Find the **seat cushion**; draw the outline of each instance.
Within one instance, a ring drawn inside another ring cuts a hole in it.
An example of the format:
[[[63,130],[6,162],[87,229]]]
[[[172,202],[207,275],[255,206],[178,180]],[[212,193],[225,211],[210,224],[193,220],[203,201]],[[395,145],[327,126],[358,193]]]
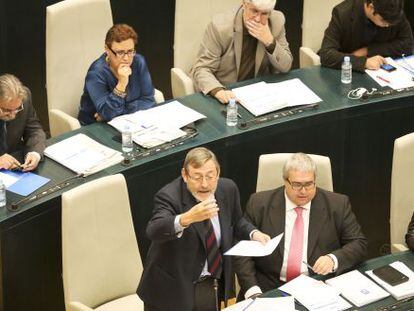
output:
[[[131,295],[127,296],[112,301],[100,306],[99,307],[94,310],[96,311],[143,311],[144,309],[144,304],[136,294]]]

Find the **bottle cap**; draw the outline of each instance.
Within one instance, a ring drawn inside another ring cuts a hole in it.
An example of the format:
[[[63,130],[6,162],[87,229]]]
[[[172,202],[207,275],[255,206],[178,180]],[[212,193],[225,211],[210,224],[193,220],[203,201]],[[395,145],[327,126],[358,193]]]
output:
[[[349,56],[345,56],[344,59],[345,62],[349,62],[350,61],[350,57]]]

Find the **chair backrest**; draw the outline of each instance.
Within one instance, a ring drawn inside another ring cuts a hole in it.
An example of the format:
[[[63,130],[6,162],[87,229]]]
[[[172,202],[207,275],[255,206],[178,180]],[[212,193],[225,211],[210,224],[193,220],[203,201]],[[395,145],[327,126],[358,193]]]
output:
[[[261,155],[259,158],[256,192],[274,189],[283,185],[284,183],[282,176],[283,167],[286,161],[293,153],[276,153],[274,154],[269,154]],[[308,155],[315,161],[317,168],[316,184],[317,186],[326,190],[333,191],[333,186],[331,164],[329,157],[311,154]]]
[[[391,185],[390,216],[390,234],[391,244],[405,244],[405,236],[409,222],[414,210],[414,194],[413,187],[414,165],[414,133],[410,133],[395,140],[394,145],[392,168]]]
[[[302,35],[302,46],[310,48],[315,52],[319,51],[324,36],[324,32],[328,25],[330,20],[333,7],[344,0],[304,0],[303,5]]]
[[[195,60],[202,39],[206,28],[214,15],[218,13],[225,12],[242,4],[242,0],[176,0],[175,17],[174,50],[174,67],[180,68],[188,73]]]
[[[135,294],[142,272],[142,265],[134,230],[130,208],[127,186],[123,175],[117,174],[92,181],[66,192],[62,196],[62,257],[63,279],[65,302],[67,309],[70,302],[78,301],[92,308],[109,301],[128,295]]]
[[[46,12],[46,83],[48,102],[48,109],[58,109],[76,118],[87,71],[92,62],[104,52],[104,44],[106,32],[113,25],[111,8],[109,0],[66,0],[47,7]]]

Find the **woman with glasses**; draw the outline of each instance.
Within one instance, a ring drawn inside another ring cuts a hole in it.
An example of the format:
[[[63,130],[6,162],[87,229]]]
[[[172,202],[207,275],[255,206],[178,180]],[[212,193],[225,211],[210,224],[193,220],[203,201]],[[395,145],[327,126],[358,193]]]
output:
[[[92,63],[88,71],[85,81],[84,91],[81,98],[80,107],[78,118],[81,124],[85,125],[93,123],[97,121],[110,121],[115,117],[120,115],[132,113],[137,111],[153,107],[155,103],[154,96],[154,90],[149,72],[144,57],[136,53],[137,35],[133,28],[125,24],[117,24],[110,28],[106,35],[105,42],[105,53]]]

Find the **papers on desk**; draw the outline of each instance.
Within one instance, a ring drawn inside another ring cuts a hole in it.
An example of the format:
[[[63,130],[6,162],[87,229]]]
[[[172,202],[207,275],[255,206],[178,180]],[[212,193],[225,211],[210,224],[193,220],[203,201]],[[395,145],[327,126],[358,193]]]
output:
[[[280,242],[283,235],[283,233],[272,239],[265,245],[257,241],[243,240],[238,243],[226,252],[224,255],[233,256],[238,256],[259,257],[266,256],[271,254],[276,248]]]
[[[260,298],[252,299],[248,299],[226,308],[223,310],[230,311],[264,311],[262,310],[271,311],[295,311],[294,299],[291,295],[287,297]]]
[[[398,64],[398,65],[404,69],[413,77],[414,77],[414,55],[409,55],[411,56],[404,56],[401,58],[393,60]]]
[[[402,262],[396,261],[389,265],[398,270],[402,273],[406,275],[409,279],[408,281],[398,285],[392,286],[382,280],[373,273],[372,270],[366,272],[371,278],[391,294],[395,299],[399,300],[413,296],[414,296],[414,272],[409,268]]]
[[[105,146],[97,142],[84,134],[78,134],[57,143],[46,148],[44,154],[59,163],[73,171],[79,174],[89,175],[121,162],[123,160],[122,153],[118,151]]]
[[[301,275],[287,283],[279,288],[282,291],[290,294],[309,310],[312,311],[341,311],[353,307],[340,296],[338,291],[331,287],[321,281],[318,281],[305,275]]]
[[[384,290],[360,272],[356,270],[352,271],[333,278],[326,280],[325,283],[331,286],[341,293],[341,295],[358,307],[360,307],[368,304],[382,299],[390,295]]]
[[[373,70],[365,70],[368,75],[373,79],[382,87],[388,86],[393,89],[398,89],[403,88],[410,87],[414,86],[414,81],[412,80],[412,76],[407,70],[403,68],[395,61],[389,57],[386,59],[388,64],[393,66],[397,69],[388,73],[385,69]]]
[[[46,178],[30,172],[13,171],[5,170],[0,170],[0,179],[2,179],[5,184],[7,190],[23,196],[27,196],[50,181],[50,179]]]
[[[260,82],[233,89],[232,90],[241,104],[251,113],[255,116],[258,116],[288,107],[298,106],[317,103],[322,101],[319,97],[300,80],[296,78],[277,83],[272,83]]]
[[[176,101],[172,101],[172,102],[146,110],[141,110],[131,114],[119,116],[115,118],[108,123],[122,133],[128,126],[133,134],[133,141],[145,148],[149,148],[168,142],[186,135],[186,132],[180,130],[180,128],[205,117],[205,116],[192,109],[187,107]]]

